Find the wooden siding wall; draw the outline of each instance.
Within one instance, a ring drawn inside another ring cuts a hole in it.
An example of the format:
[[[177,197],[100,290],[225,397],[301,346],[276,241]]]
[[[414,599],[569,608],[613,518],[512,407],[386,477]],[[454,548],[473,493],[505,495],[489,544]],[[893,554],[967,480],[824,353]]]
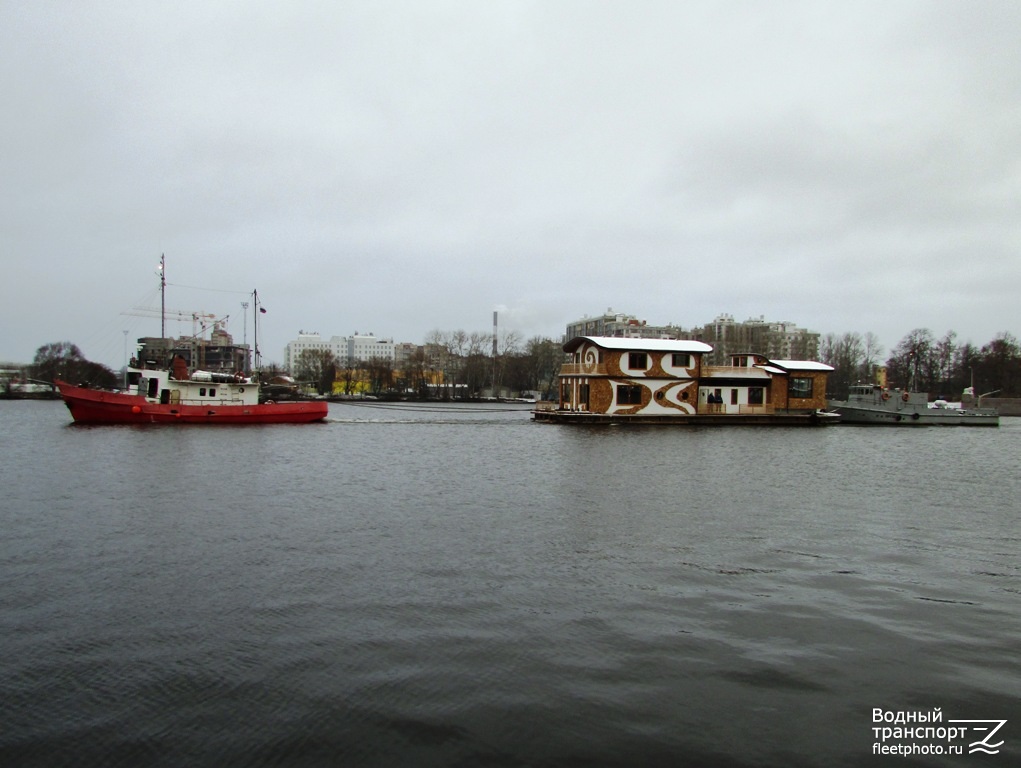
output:
[[[580,362],[570,364],[570,376],[565,378],[570,393],[574,393],[577,380],[587,381],[589,388],[589,412],[605,413],[614,409],[616,385],[630,380],[643,381],[650,386],[642,386],[642,403],[631,406],[617,407],[615,412],[623,414],[633,413],[649,405],[650,400],[661,387],[675,384],[680,381],[697,380],[701,373],[702,357],[700,353],[689,353],[693,363],[690,377],[679,377],[664,370],[663,361],[671,359],[672,352],[654,352],[635,350],[646,354],[649,367],[639,376],[625,370],[628,351],[603,349],[590,345],[584,345],[577,350]],[[697,388],[692,388],[689,401],[693,408],[697,408]],[[564,400],[561,404],[576,407],[580,404]],[[660,405],[668,408],[677,406],[661,400]]]
[[[632,378],[633,374],[624,370],[623,362],[630,353],[629,351],[609,350],[603,350],[603,358],[606,368],[607,375],[626,378]],[[668,352],[644,352],[651,366],[645,370],[643,378],[664,378],[674,380],[680,380],[675,374],[667,372],[663,366],[663,360],[674,353]],[[700,378],[702,361],[700,353],[689,353],[694,364],[691,368],[691,378],[696,379]]]
[[[826,390],[828,379],[828,372],[822,371],[795,371],[785,375],[774,375],[770,401],[777,411],[784,410],[812,410],[825,409],[827,405]],[[791,377],[813,379],[813,396],[809,398],[789,398],[789,383]]]

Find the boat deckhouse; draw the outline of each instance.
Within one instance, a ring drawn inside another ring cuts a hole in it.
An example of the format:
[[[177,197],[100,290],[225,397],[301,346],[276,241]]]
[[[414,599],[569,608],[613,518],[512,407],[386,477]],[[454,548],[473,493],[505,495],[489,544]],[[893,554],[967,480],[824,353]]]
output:
[[[565,343],[564,350],[571,358],[561,367],[559,401],[554,408],[536,411],[537,421],[617,421],[696,422],[722,421],[725,417],[744,417],[725,421],[751,423],[789,423],[790,417],[818,419],[819,411],[826,407],[826,380],[831,367],[814,361],[770,360],[761,354],[746,353],[731,355],[728,366],[711,366],[706,363],[713,347],[696,340],[578,336]]]

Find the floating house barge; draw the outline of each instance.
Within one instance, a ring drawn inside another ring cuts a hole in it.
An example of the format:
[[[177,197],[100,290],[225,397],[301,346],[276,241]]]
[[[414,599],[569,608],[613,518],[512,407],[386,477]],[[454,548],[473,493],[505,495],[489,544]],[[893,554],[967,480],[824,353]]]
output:
[[[821,425],[839,422],[839,417],[826,411],[826,385],[831,366],[812,361],[770,360],[759,354],[733,354],[729,366],[709,366],[702,358],[713,349],[706,343],[690,340],[578,336],[563,346],[573,359],[561,367],[559,401],[532,411],[535,422],[596,424],[761,425]]]

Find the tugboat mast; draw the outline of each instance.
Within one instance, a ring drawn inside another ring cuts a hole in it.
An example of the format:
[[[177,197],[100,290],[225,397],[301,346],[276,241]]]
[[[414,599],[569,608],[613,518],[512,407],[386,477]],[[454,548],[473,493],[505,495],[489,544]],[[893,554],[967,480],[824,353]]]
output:
[[[257,289],[253,289],[252,295],[253,313],[254,339],[253,345],[254,349],[254,367],[256,371],[261,371],[261,358],[258,343],[258,324],[260,311],[265,312],[261,308],[259,302]]]
[[[161,309],[161,338],[166,339],[166,334],[165,325],[166,321],[165,298],[165,288],[166,284],[165,275],[165,254],[161,254],[161,258],[159,267],[160,281]]]

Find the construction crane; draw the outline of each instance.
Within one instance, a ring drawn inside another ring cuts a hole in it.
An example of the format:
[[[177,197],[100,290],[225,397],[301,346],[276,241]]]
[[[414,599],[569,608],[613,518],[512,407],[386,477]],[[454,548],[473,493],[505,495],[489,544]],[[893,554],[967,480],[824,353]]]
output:
[[[153,308],[135,307],[131,310],[122,312],[122,315],[150,318],[163,318],[183,322],[192,321],[192,337],[197,338],[209,328],[225,324],[228,318],[227,316],[218,321],[216,314],[178,310],[164,310]]]

